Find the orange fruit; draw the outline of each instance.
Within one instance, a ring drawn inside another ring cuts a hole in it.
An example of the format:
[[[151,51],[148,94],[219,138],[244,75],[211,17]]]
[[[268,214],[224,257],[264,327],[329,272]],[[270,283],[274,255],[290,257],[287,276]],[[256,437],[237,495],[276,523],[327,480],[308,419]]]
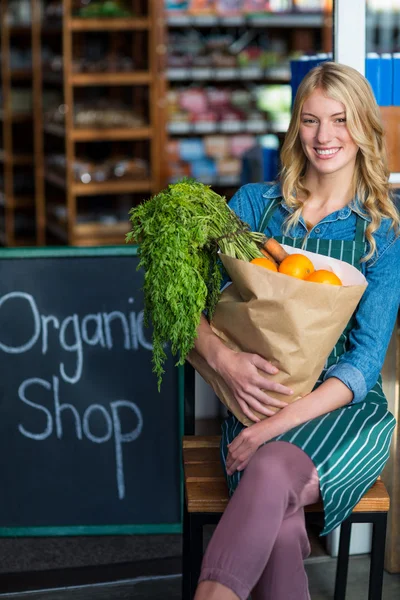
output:
[[[299,279],[305,279],[314,272],[314,267],[312,261],[304,255],[297,253],[288,256],[280,263],[279,268],[279,272]]]
[[[341,286],[342,283],[339,277],[332,272],[324,269],[320,269],[313,272],[306,280],[311,282],[322,283]]]
[[[255,264],[263,267],[272,271],[273,271],[277,272],[278,270],[274,263],[268,259],[264,257],[258,257],[251,260],[251,264]]]

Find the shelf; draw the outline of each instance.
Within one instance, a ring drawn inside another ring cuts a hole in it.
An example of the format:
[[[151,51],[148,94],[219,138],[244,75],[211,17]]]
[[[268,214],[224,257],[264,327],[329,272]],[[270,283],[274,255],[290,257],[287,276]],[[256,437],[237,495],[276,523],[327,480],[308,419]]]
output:
[[[31,80],[33,76],[32,69],[12,69],[10,72],[11,79],[14,81],[22,81]]]
[[[76,32],[93,31],[112,31],[135,30],[148,30],[150,27],[150,20],[146,18],[73,18],[67,21],[67,27],[71,30]]]
[[[150,192],[152,188],[152,184],[150,180],[138,181],[134,181],[111,181],[99,183],[93,182],[88,184],[78,183],[73,183],[71,189],[72,193],[78,196],[114,194],[125,193]]]
[[[31,25],[29,24],[11,24],[9,27],[9,34],[12,35],[30,35],[31,33]]]
[[[24,113],[20,112],[22,113],[11,113],[10,117],[12,122],[15,123],[21,123],[30,121],[34,118],[33,117],[32,113]],[[0,109],[0,121],[4,121],[7,118],[3,109]]]
[[[13,209],[13,210],[18,209],[33,209],[35,206],[35,201],[33,195],[15,195],[11,201],[9,200],[5,201],[5,194],[2,192],[0,192],[0,206]]]
[[[33,155],[27,154],[16,154],[14,153],[11,160],[12,164],[18,166],[29,166],[33,165],[34,160]],[[4,163],[9,162],[8,158],[4,150],[0,149],[0,163]]]
[[[97,243],[101,244],[105,243],[112,244],[121,244],[125,243],[125,235],[130,231],[130,226],[128,221],[110,225],[102,224],[97,222],[79,223],[74,226],[75,245],[93,245]]]
[[[72,74],[69,78],[69,84],[76,86],[119,85],[138,85],[151,83],[152,79],[151,74],[145,71],[143,72],[131,72],[109,73],[80,73]]]
[[[204,81],[210,79],[214,81],[222,81],[239,80],[244,81],[267,80],[266,83],[273,84],[289,84],[291,80],[290,71],[285,69],[277,71],[266,70],[256,66],[251,67],[231,68],[196,67],[192,68],[168,68],[166,72],[166,76],[169,81],[193,81],[191,80]]]
[[[43,131],[46,133],[51,134],[58,137],[64,137],[65,135],[65,131],[63,125],[52,123],[48,123],[43,126]]]
[[[175,15],[167,14],[166,20],[169,27],[216,27],[220,26],[231,27],[240,27],[244,26],[261,27],[292,28],[296,27],[305,28],[319,28],[323,26],[324,22],[324,15],[321,13],[271,13],[255,15],[222,16],[214,15],[190,15],[182,13]]]
[[[76,128],[71,130],[71,139],[76,142],[103,141],[135,140],[144,139],[150,139],[153,135],[153,127],[143,127],[141,128],[112,128],[108,129],[96,128],[80,129]]]
[[[80,196],[118,194],[144,192],[149,192],[152,188],[151,180],[126,180],[122,181],[118,180],[117,181],[93,182],[88,183],[74,182],[71,185],[71,191],[73,195]],[[62,189],[66,189],[66,178],[60,174],[50,170],[45,171],[45,180]]]
[[[227,121],[225,122],[199,122],[195,123],[175,122],[169,122],[167,126],[168,133],[172,135],[179,135],[192,134],[203,135],[214,134],[228,134],[245,133],[264,134],[273,132],[275,125],[268,122],[256,121]]]

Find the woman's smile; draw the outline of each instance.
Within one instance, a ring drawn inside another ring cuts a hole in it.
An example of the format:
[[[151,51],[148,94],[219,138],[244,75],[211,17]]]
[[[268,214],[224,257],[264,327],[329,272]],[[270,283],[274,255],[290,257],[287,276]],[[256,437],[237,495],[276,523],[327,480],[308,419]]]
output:
[[[338,154],[341,149],[340,147],[335,147],[337,148],[314,148],[315,152],[319,159],[326,160],[332,159],[333,158]]]

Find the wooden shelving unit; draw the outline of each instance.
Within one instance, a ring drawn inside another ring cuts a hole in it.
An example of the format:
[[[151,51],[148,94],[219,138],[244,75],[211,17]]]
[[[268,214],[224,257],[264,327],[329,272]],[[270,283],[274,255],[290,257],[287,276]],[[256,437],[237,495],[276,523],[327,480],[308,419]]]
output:
[[[35,165],[33,148],[27,148],[27,139],[30,135],[34,139],[37,132],[33,116],[33,108],[27,112],[16,111],[13,100],[13,89],[22,86],[26,91],[31,90],[33,99],[33,68],[11,68],[12,47],[23,45],[29,48],[34,29],[30,26],[11,24],[8,14],[9,6],[8,0],[2,0],[0,7],[0,30],[2,59],[1,64],[1,83],[3,102],[0,112],[0,120],[2,132],[2,141],[0,149],[0,167],[3,173],[0,195],[0,244],[8,246],[33,245],[38,244],[38,224],[35,218],[35,198],[32,188],[26,192],[20,189],[22,179],[34,178],[34,171]],[[37,4],[32,0],[32,6]]]
[[[128,0],[127,4],[133,15],[129,18],[81,18],[73,13],[73,0],[64,0],[63,7],[62,40],[63,73],[61,78],[56,74],[43,71],[41,75],[42,86],[62,89],[64,107],[66,107],[64,124],[44,121],[42,128],[43,139],[41,180],[44,191],[43,198],[36,201],[41,205],[40,214],[46,215],[46,229],[48,234],[64,243],[81,246],[124,243],[125,233],[129,230],[128,209],[124,221],[112,219],[88,222],[85,217],[82,223],[80,211],[83,203],[96,202],[96,195],[111,203],[123,195],[130,195],[133,204],[146,198],[161,189],[160,165],[162,158],[160,147],[161,110],[160,103],[160,66],[158,55],[164,51],[161,47],[163,0]],[[135,145],[145,144],[148,160],[149,174],[141,179],[113,179],[84,183],[75,179],[73,164],[82,155],[81,148],[88,148],[96,142],[107,144],[125,144],[124,148],[130,148],[127,158],[134,158]],[[132,106],[144,115],[143,124],[133,127],[81,127],[76,124],[76,105],[85,95],[98,87],[114,99],[125,93],[131,95]],[[130,70],[106,72],[81,72],[76,69],[76,51],[83,45],[88,37],[97,33],[104,36],[110,33],[110,44],[116,45],[119,37],[126,36],[131,40],[132,60],[135,64],[137,55],[145,56],[145,68],[139,66]],[[65,158],[65,173],[48,165],[47,156],[51,157],[50,140],[58,144],[63,143],[63,151]],[[143,102],[135,106],[136,96]]]

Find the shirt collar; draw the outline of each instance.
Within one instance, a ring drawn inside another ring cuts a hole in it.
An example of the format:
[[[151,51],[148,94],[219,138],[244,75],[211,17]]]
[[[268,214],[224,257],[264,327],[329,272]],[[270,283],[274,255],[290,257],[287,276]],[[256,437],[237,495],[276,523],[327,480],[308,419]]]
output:
[[[338,211],[336,218],[342,220],[348,218],[353,211],[362,218],[367,221],[371,222],[371,217],[366,213],[364,211],[357,195],[355,197],[349,204]],[[294,208],[289,207],[284,200],[282,195],[281,186],[279,182],[271,185],[265,193],[263,193],[263,197],[269,199],[276,199],[281,198],[281,205],[286,211],[292,213]]]

